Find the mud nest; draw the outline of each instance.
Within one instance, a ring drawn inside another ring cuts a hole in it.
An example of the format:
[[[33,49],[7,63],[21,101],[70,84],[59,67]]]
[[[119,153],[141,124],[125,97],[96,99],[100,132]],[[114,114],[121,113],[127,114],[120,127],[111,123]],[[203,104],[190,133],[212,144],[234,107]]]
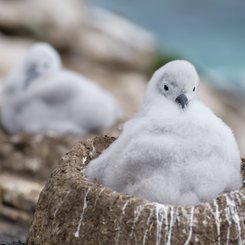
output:
[[[92,244],[103,244],[107,245],[114,244],[177,244],[242,244],[245,239],[245,220],[244,216],[245,206],[245,189],[224,194],[209,202],[200,205],[183,207],[162,205],[135,197],[118,193],[110,189],[87,181],[84,174],[84,168],[90,160],[96,157],[113,142],[114,138],[105,136],[92,139],[78,145],[63,157],[60,164],[55,170],[40,195],[32,225],[30,229],[27,244]],[[241,167],[243,178],[245,174],[245,164],[243,160]]]

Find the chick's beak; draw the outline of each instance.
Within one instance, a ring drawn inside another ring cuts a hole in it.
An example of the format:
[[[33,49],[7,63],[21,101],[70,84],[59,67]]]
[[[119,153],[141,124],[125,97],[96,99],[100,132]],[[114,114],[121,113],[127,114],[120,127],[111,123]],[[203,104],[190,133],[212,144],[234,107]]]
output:
[[[175,102],[179,104],[182,108],[183,109],[187,106],[189,101],[188,100],[187,96],[184,94],[179,95],[176,99]]]
[[[36,66],[35,65],[31,65],[27,71],[26,77],[26,81],[24,86],[26,87],[30,85],[28,84],[34,79],[37,77],[38,77],[38,71]]]

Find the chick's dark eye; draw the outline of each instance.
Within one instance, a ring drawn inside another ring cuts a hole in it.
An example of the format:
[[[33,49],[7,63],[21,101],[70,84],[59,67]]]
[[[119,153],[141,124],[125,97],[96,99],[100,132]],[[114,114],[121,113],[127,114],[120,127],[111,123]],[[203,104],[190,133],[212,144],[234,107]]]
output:
[[[196,88],[195,86],[193,89],[193,92],[195,92]]]
[[[170,90],[169,89],[167,85],[164,85],[165,92],[166,91]]]

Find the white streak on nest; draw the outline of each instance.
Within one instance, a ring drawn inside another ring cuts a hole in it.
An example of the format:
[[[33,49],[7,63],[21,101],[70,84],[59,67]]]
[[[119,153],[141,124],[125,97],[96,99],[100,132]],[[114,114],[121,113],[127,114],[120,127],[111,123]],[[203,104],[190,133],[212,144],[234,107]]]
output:
[[[227,219],[229,224],[234,222],[237,229],[238,239],[238,244],[242,244],[241,231],[240,219],[236,205],[235,201],[229,196],[229,194],[227,194],[225,195],[227,207],[227,214],[229,218]],[[231,196],[233,194],[231,193],[230,193]],[[232,218],[233,222],[231,220]]]
[[[230,228],[232,223],[230,219],[231,213],[230,215],[230,210],[228,206],[228,203],[227,196],[225,196],[226,200],[226,202],[227,208],[226,206],[224,210],[225,212],[225,216],[228,223],[227,235],[226,240],[227,238],[226,244],[229,245],[230,241],[229,243],[230,237]]]
[[[241,237],[242,235],[241,222],[239,214],[238,207],[235,202],[236,201],[233,200],[235,204],[235,208],[236,212],[235,211],[234,219],[236,220],[235,222],[237,225],[238,230],[239,244],[243,244],[242,237]],[[237,197],[238,192],[234,192],[230,194],[233,195],[234,200],[236,198],[236,200],[237,198],[239,205],[241,201],[240,199],[238,195]]]
[[[245,196],[240,190],[239,194],[244,200],[245,198]]]
[[[174,207],[171,207],[170,205],[170,219],[169,230],[167,234],[168,234],[168,236],[167,243],[165,244],[170,245],[171,243],[172,229],[173,225],[173,221],[174,217],[173,218],[174,214]]]
[[[143,204],[145,205],[139,205],[135,211],[134,212],[134,221],[132,227],[131,232],[129,237],[132,238],[132,236],[136,236],[135,235],[134,232],[136,223],[137,223],[142,212],[147,205],[148,204]],[[137,238],[135,237],[135,242],[137,245]]]
[[[79,237],[80,229],[84,215],[85,211],[87,207],[87,196],[91,189],[91,187],[89,187],[86,192],[84,196],[84,200],[83,207],[80,218],[77,228],[77,229],[74,235],[75,235],[76,239],[77,238]]]
[[[87,160],[87,156],[83,156],[85,157],[82,157],[82,165],[80,171],[80,172],[84,174],[84,166]]]
[[[91,143],[92,151],[89,152],[89,156],[92,158],[95,156],[96,152],[96,150],[94,146],[93,142]]]
[[[117,226],[118,231],[116,239],[116,245],[119,243],[120,233],[121,233],[120,224],[125,214],[125,211],[128,204],[130,200],[131,199],[127,200],[122,208],[122,212],[120,217],[118,227]]]
[[[162,222],[163,224],[164,214],[163,216],[161,207],[162,205],[159,204],[155,204],[156,214],[157,229],[156,230],[157,234],[156,232],[156,245],[160,245],[161,238]]]
[[[153,211],[154,211],[151,207],[150,211],[146,224],[147,228],[148,228],[150,223],[150,219],[151,219],[153,215]],[[146,239],[148,236],[148,231],[150,230],[146,229],[144,234],[143,241],[142,245],[145,245]]]
[[[216,201],[216,200],[213,201],[215,208],[215,214],[214,212],[216,227],[218,239],[218,244],[220,244],[220,216],[219,207]]]
[[[82,161],[83,166],[85,164],[87,160],[87,156],[83,156]]]
[[[167,237],[168,231],[168,207],[167,206],[163,206],[164,210],[165,217],[164,217],[165,231],[165,239]]]
[[[178,224],[180,221],[179,209],[181,209],[181,207],[177,207],[176,210],[175,215],[176,213],[176,219],[175,219],[177,222]]]
[[[169,229],[167,233],[168,235],[167,241],[167,245],[170,245],[171,243],[172,230],[173,226],[173,222],[174,216],[173,218],[174,214],[174,207],[171,207],[170,205],[170,218]],[[167,220],[167,217],[166,218]]]
[[[100,191],[96,198],[94,206],[95,207],[100,196],[105,189],[105,187],[103,187]]]
[[[209,208],[211,212],[214,217],[216,228],[218,243],[219,245],[220,243],[220,214],[218,205],[216,200],[213,201],[213,202],[215,209],[215,211],[213,211],[213,209],[211,205],[209,204],[211,203],[207,203],[207,205]]]
[[[242,202],[240,197],[242,196],[238,194],[240,193],[238,192],[233,192],[233,193],[236,198],[238,202],[239,206],[242,206]]]
[[[189,233],[187,239],[184,244],[184,245],[188,245],[190,243],[192,236],[192,230],[193,224],[194,214],[195,208],[193,207],[192,206],[190,214],[189,227]]]
[[[156,245],[160,245],[161,243],[161,242],[162,229],[163,223],[165,227],[165,236],[167,233],[168,235],[171,229],[172,231],[172,226],[169,231],[168,224],[168,211],[169,207],[158,203],[155,203],[155,207],[157,227],[156,236]],[[169,235],[171,236],[171,234]],[[171,237],[169,238],[171,239]],[[163,222],[164,220],[164,223]]]
[[[83,154],[82,161],[82,165],[85,165],[85,164],[87,160],[87,156],[86,151],[84,146],[83,148]],[[81,167],[82,169],[81,172],[83,170],[83,166]]]

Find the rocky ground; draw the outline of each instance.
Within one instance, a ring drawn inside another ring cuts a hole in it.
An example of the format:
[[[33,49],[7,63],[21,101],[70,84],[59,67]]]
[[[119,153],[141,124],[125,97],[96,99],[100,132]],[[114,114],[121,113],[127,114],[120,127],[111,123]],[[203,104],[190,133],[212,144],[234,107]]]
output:
[[[116,136],[120,133],[120,125],[135,113],[142,101],[145,88],[155,62],[156,44],[155,38],[151,34],[122,18],[99,9],[92,9],[87,6],[85,1],[78,0],[64,1],[57,0],[31,1],[26,0],[14,1],[0,0],[0,81],[17,64],[31,44],[37,41],[45,41],[50,43],[62,53],[63,62],[66,67],[82,73],[86,76],[97,81],[100,85],[109,90],[118,98],[123,108],[124,115],[114,128],[100,133]],[[0,133],[0,244],[11,244],[14,240],[18,244],[25,241],[27,231],[30,225],[38,198],[40,192],[55,165],[59,162],[60,157],[79,141],[85,139],[38,135],[34,136],[22,135],[8,136],[1,128]],[[244,120],[245,114],[239,108],[238,103],[231,103],[231,99],[227,100],[223,93],[212,88],[203,82],[200,89],[200,96],[216,113],[224,118],[234,129],[244,153],[245,153]],[[61,19],[60,16],[67,16]]]
[[[48,1],[8,1],[0,0],[0,80],[20,61],[29,47],[36,41],[45,41],[50,43],[61,52],[65,66],[85,74],[90,78],[97,80],[100,85],[108,89],[117,96],[122,104],[125,116],[113,129],[100,133],[103,134],[118,135],[118,126],[135,112],[141,102],[147,78],[144,71],[151,64],[155,50],[155,41],[152,35],[129,22],[106,12],[90,9],[80,0],[65,1],[61,2],[56,0]],[[28,135],[21,135],[9,136],[0,128],[0,244],[20,244],[25,241],[28,229],[31,223],[37,200],[46,180],[62,155],[81,139],[39,135],[34,136]],[[61,14],[67,18],[60,18]],[[120,27],[121,33],[116,31]],[[129,34],[131,38],[124,38]]]
[[[31,223],[37,200],[47,178],[63,154],[76,143],[80,140],[79,139],[37,135],[35,136],[20,135],[10,136],[1,131],[0,136],[1,147],[0,148],[0,231],[0,244],[4,244],[1,240],[6,240],[7,236],[10,239],[25,242],[27,232]]]

